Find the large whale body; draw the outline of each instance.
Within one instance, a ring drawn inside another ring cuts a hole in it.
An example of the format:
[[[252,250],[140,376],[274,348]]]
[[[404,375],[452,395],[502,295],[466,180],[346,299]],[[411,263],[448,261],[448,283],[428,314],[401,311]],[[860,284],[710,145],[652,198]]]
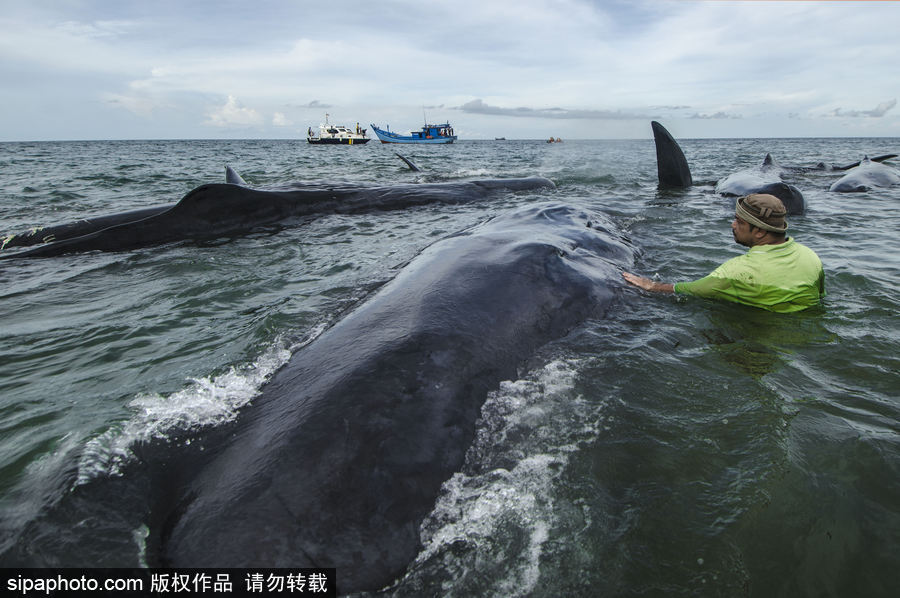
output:
[[[17,257],[45,257],[90,250],[121,251],[188,239],[206,239],[247,233],[268,227],[279,226],[314,215],[400,209],[434,203],[460,203],[476,201],[498,191],[517,191],[555,187],[551,181],[542,177],[476,180],[440,183],[403,184],[387,186],[307,183],[264,189],[250,188],[237,173],[227,167],[225,184],[205,184],[189,192],[178,203],[125,213],[86,219],[5,237],[2,248],[34,246],[33,249],[0,254],[0,258]]]
[[[420,549],[419,525],[434,506],[443,483],[461,468],[487,393],[518,373],[539,347],[560,338],[591,317],[601,317],[615,301],[622,268],[631,267],[635,251],[603,215],[559,203],[540,202],[524,206],[429,246],[387,283],[312,342],[297,350],[232,423],[178,441],[135,448],[141,459],[120,477],[96,479],[75,489],[19,539],[12,554],[0,555],[3,566],[134,566],[134,558],[145,558],[148,566],[201,567],[336,567],[340,593],[381,589],[401,576]],[[134,529],[147,525],[146,546],[134,557]],[[101,558],[86,551],[97,535],[105,542]],[[92,542],[80,542],[71,534],[91,534]]]
[[[612,300],[618,269],[631,263],[632,251],[601,217],[557,204],[528,206],[429,247],[371,299],[298,353],[272,379],[247,414],[242,433],[184,488],[185,503],[173,514],[160,553],[165,564],[183,567],[208,566],[337,566],[341,592],[380,588],[398,576],[419,551],[419,525],[434,503],[442,483],[461,467],[486,393],[517,374],[517,367],[538,347],[564,334],[592,314],[601,314]]]
[[[876,162],[866,157],[861,161],[859,165],[847,171],[847,173],[831,185],[830,191],[837,192],[861,192],[880,187],[887,187],[900,184],[900,173],[895,169],[887,165]]]

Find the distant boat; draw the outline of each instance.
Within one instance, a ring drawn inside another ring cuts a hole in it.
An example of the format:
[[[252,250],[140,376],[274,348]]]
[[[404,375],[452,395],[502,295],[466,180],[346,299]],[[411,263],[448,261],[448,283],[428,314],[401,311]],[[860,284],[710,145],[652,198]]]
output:
[[[496,137],[494,139],[499,141],[500,140],[504,140],[505,142],[506,138],[504,137]]]
[[[381,142],[386,143],[445,144],[454,142],[457,138],[454,133],[453,129],[449,123],[441,124],[425,124],[420,131],[413,131],[408,135],[402,135],[380,128],[373,124],[370,125]]]
[[[355,131],[343,125],[333,125],[328,123],[329,114],[326,114],[325,124],[319,124],[319,132],[314,136],[312,128],[308,128],[308,135],[307,139],[310,144],[345,144],[349,145],[358,144],[365,144],[371,139],[366,136],[366,129],[360,129],[359,124],[356,125]]]
[[[562,139],[558,137],[557,138],[553,138],[552,135],[548,141],[547,139],[547,143],[561,143],[562,141]]]

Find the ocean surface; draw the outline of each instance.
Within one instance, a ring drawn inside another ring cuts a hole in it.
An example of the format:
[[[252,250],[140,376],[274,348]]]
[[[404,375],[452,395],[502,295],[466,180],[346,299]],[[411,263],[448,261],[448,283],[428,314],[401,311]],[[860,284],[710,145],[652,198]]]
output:
[[[652,295],[620,283],[614,308],[543,348],[519,373],[488,395],[464,468],[448,480],[421,530],[422,552],[386,594],[397,596],[890,596],[897,589],[900,554],[900,187],[850,194],[828,192],[839,172],[811,171],[788,176],[807,199],[807,214],[789,218],[791,234],[821,255],[826,271],[827,296],[821,307],[788,316],[704,300]],[[552,199],[605,212],[638,249],[634,271],[666,281],[696,279],[744,249],[732,240],[733,200],[715,195],[715,182],[734,171],[759,166],[768,151],[783,165],[846,164],[864,157],[900,152],[900,139],[680,139],[697,185],[685,190],[659,191],[653,141],[462,141],[450,146],[310,146],[304,141],[123,141],[0,143],[0,235],[77,219],[176,201],[199,184],[223,181],[227,164],[253,186],[328,180],[383,184],[540,175],[555,181],[557,189],[495,195],[481,202],[349,215],[325,215],[282,230],[128,251],[0,261],[0,555],[19,548],[48,565],[72,561],[66,538],[75,523],[42,517],[77,485],[104,476],[128,475],[142,442],[176,437],[233,420],[291,354],[396,275],[402,266],[433,242],[526,203]],[[78,547],[78,559],[100,565],[110,554],[101,531]],[[423,170],[413,173],[392,153],[397,148]],[[147,530],[133,529],[138,546]]]

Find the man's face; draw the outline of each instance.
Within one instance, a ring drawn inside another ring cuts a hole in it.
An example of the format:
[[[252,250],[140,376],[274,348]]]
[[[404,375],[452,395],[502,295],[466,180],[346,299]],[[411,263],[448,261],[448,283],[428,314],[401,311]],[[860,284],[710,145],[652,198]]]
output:
[[[735,216],[731,226],[735,242],[748,247],[752,247],[754,242],[753,227],[745,221]]]

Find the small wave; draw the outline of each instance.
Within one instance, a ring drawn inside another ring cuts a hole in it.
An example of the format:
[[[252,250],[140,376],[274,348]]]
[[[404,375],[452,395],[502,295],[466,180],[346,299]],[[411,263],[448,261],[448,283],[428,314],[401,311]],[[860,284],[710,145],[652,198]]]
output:
[[[50,198],[55,201],[64,201],[84,199],[83,195],[73,191],[58,189],[53,189],[49,194]]]
[[[250,402],[273,373],[286,363],[295,350],[318,336],[326,328],[323,323],[297,344],[289,347],[280,339],[252,363],[233,367],[223,374],[190,380],[187,387],[169,395],[148,394],[135,397],[129,405],[135,412],[130,419],[87,442],[79,463],[76,485],[85,483],[97,477],[121,475],[122,467],[134,458],[131,447],[136,443],[156,438],[166,439],[173,434],[226,423],[234,420],[240,409]]]
[[[89,175],[76,177],[76,180],[88,182],[101,188],[107,188],[118,189],[134,185],[140,184],[140,181],[131,178],[126,176],[116,175],[101,174],[99,175]]]
[[[568,171],[561,173],[554,177],[559,187],[568,186],[579,187],[577,186],[586,187],[594,194],[597,190],[593,187],[598,187],[601,189],[621,184],[613,174],[600,174],[595,172],[585,171],[578,171],[574,172]]]
[[[486,168],[461,168],[456,170],[452,177],[453,178],[486,178],[499,176],[496,171]]]

